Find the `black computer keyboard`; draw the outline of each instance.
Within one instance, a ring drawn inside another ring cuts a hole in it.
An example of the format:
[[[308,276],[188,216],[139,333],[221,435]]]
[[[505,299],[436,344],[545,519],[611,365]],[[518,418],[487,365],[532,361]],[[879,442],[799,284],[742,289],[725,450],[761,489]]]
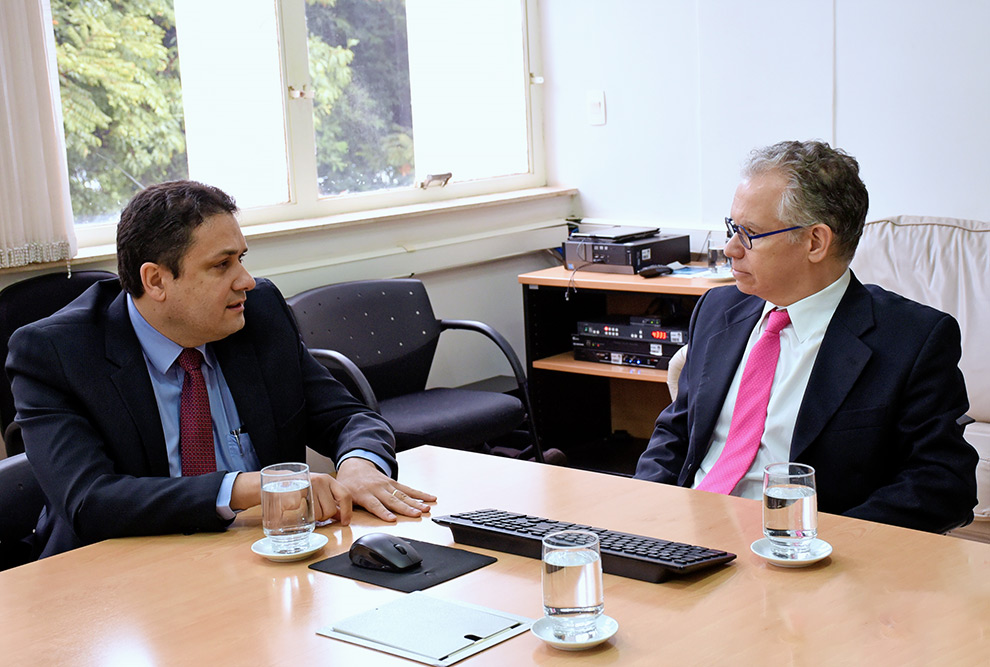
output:
[[[464,544],[540,559],[542,555],[542,537],[553,532],[573,529],[588,530],[599,535],[603,572],[655,583],[664,581],[671,575],[686,574],[731,561],[737,556],[728,552],[653,538],[492,509],[486,509],[432,518],[434,522],[449,527],[456,542]]]

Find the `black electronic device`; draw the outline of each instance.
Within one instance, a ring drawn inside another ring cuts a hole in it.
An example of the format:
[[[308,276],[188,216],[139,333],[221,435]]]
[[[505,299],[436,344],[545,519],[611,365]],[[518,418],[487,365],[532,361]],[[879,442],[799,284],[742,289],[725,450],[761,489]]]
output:
[[[672,357],[680,345],[664,344],[651,340],[617,339],[586,335],[578,333],[571,336],[573,349],[583,348],[595,350],[604,350],[612,352],[626,352],[638,355],[660,357]]]
[[[661,582],[673,575],[683,575],[726,563],[734,559],[737,555],[725,551],[565,522],[491,509],[433,517],[434,522],[450,528],[455,542],[538,559],[542,557],[542,538],[549,533],[564,530],[588,530],[599,535],[603,572],[655,583]]]
[[[681,327],[661,326],[659,318],[641,317],[629,317],[625,318],[613,318],[602,321],[577,321],[577,333],[592,336],[598,336],[617,339],[644,340],[671,344],[679,346],[687,342],[687,328]]]
[[[641,316],[632,315],[628,316],[629,324],[638,325],[661,327],[668,323],[668,318],[651,315],[643,315]]]
[[[570,237],[573,239],[589,239],[608,242],[621,243],[638,239],[651,237],[659,234],[659,228],[655,227],[611,226],[594,228],[589,231],[579,230],[571,233]]]
[[[647,266],[677,262],[687,264],[690,260],[690,241],[687,235],[657,234],[649,237],[623,242],[615,242],[590,238],[570,238],[563,243],[566,269],[600,272],[632,274]]]
[[[667,370],[671,357],[660,357],[647,354],[587,348],[575,348],[573,352],[575,360],[588,361],[616,365],[642,367],[658,370]]]
[[[419,564],[422,560],[416,549],[407,541],[399,537],[385,533],[369,533],[358,538],[353,542],[349,550],[349,558],[354,565],[368,569],[396,572],[406,571]]]

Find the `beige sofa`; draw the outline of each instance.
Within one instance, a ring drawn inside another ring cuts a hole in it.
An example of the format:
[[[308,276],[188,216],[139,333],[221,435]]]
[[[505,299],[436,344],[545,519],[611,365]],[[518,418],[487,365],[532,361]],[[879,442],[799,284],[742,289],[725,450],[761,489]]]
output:
[[[949,218],[898,216],[867,223],[851,268],[863,283],[873,283],[951,314],[958,320],[962,330],[962,358],[960,364],[966,382],[970,405],[968,415],[976,421],[966,427],[965,438],[979,452],[980,460],[977,473],[979,502],[974,511],[976,520],[970,525],[956,530],[951,534],[990,543],[990,350],[985,342],[990,334],[990,223]]]

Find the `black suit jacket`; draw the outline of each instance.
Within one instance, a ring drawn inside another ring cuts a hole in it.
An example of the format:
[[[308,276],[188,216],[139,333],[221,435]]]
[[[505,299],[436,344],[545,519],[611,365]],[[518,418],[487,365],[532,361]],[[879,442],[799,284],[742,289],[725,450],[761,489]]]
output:
[[[170,478],[162,425],[142,349],[130,323],[125,298],[116,280],[99,282],[57,314],[20,329],[11,338],[7,364],[26,452],[49,503],[37,533],[48,537],[42,555],[49,555],[111,537],[222,530],[230,523],[216,516],[215,502],[225,471],[194,477]],[[397,472],[392,431],[385,421],[356,400],[306,350],[282,296],[270,282],[260,279],[245,301],[245,328],[227,338],[210,344],[222,369],[245,429],[250,435],[261,465],[304,460],[306,445],[336,460],[352,449],[364,449],[380,455]]]
[[[815,466],[820,510],[939,533],[970,521],[976,501],[976,451],[964,441],[957,420],[969,407],[958,362],[961,354],[959,326],[951,316],[872,285],[864,286],[854,276],[825,333],[794,428],[789,460]],[[749,337],[766,302],[730,286],[710,290],[698,303],[690,324],[688,356],[679,381],[677,400],[661,413],[647,449],[640,459],[635,477],[690,487],[709,446],[712,432]]]

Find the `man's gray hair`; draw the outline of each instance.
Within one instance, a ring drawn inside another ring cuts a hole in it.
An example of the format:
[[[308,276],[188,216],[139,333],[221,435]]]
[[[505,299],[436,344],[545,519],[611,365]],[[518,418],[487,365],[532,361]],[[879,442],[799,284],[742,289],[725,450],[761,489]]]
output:
[[[778,216],[785,225],[806,227],[821,223],[826,224],[834,233],[839,257],[848,261],[852,260],[862,232],[869,206],[868,191],[859,176],[859,166],[857,160],[840,149],[833,149],[827,143],[815,141],[786,141],[752,151],[743,169],[743,177],[747,179],[770,172],[781,174],[787,181],[778,209]]]

